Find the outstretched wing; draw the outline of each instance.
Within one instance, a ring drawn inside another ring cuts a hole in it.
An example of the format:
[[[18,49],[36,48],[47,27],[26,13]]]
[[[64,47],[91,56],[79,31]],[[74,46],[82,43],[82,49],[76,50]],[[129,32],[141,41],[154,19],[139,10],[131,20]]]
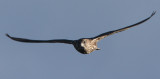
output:
[[[98,41],[108,36],[119,32],[124,31],[132,27],[136,26],[145,22],[151,18],[156,12],[154,12],[151,14],[152,15],[147,18],[139,22],[132,25],[130,25],[120,29],[107,32],[101,34],[95,37],[92,38],[95,39]]]
[[[12,37],[10,35],[6,34],[6,36],[13,40],[21,42],[32,43],[63,43],[72,44],[73,42],[73,40],[62,39],[48,40],[34,40],[22,38]]]

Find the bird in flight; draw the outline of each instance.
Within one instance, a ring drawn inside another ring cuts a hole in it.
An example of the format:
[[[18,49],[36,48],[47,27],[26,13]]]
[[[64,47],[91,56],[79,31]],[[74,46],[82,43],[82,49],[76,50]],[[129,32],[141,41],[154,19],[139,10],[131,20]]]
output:
[[[156,12],[153,12],[149,17],[141,21],[131,25],[127,26],[126,27],[115,30],[110,31],[106,32],[94,37],[88,38],[81,38],[77,40],[60,39],[46,40],[34,40],[23,38],[21,38],[13,37],[7,34],[5,35],[7,36],[11,39],[16,41],[30,43],[61,43],[72,44],[75,48],[76,50],[82,54],[89,54],[94,51],[96,50],[100,50],[101,49],[97,47],[97,42],[104,38],[108,36],[119,32],[124,31],[132,27],[136,26],[145,22],[150,19],[153,15],[155,15]]]

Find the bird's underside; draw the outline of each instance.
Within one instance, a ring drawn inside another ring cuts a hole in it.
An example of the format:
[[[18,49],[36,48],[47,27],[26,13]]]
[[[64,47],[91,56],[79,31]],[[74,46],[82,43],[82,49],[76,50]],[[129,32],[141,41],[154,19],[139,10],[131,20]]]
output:
[[[16,41],[30,43],[61,43],[72,44],[75,48],[76,50],[83,54],[88,54],[94,51],[95,50],[99,50],[99,48],[97,46],[97,42],[102,39],[110,35],[126,30],[132,27],[136,26],[145,22],[151,18],[156,12],[153,12],[149,17],[143,20],[132,25],[128,26],[125,27],[120,29],[107,32],[101,34],[97,36],[90,38],[83,38],[76,40],[59,39],[47,40],[34,40],[23,38],[11,37],[10,35],[6,34],[6,36],[7,36],[11,39]]]

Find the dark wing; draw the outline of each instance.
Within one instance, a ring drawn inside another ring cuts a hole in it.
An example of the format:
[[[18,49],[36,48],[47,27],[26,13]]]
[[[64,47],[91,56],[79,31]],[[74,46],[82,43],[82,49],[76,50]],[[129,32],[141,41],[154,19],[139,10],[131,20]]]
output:
[[[21,42],[32,43],[63,43],[72,44],[73,40],[60,39],[50,40],[34,40],[22,38],[12,37],[10,35],[6,34],[6,36],[13,40]]]
[[[128,26],[125,27],[120,29],[107,32],[101,34],[95,37],[92,38],[95,39],[98,41],[108,36],[119,32],[124,31],[132,27],[136,26],[145,22],[151,18],[156,12],[154,12],[151,14],[152,15],[147,18],[139,22],[132,25]]]

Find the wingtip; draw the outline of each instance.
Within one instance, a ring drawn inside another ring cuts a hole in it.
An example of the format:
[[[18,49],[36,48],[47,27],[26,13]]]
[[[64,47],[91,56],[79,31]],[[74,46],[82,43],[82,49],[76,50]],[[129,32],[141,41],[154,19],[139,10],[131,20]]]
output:
[[[8,33],[4,34],[8,37],[9,37],[9,34]]]
[[[6,33],[5,35],[10,38],[12,37],[10,35]]]
[[[156,11],[153,11],[151,15],[151,17],[156,14]]]

